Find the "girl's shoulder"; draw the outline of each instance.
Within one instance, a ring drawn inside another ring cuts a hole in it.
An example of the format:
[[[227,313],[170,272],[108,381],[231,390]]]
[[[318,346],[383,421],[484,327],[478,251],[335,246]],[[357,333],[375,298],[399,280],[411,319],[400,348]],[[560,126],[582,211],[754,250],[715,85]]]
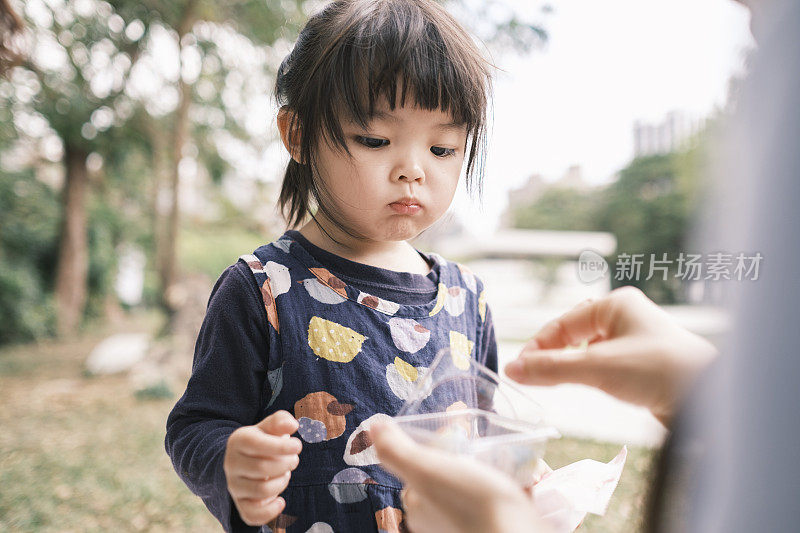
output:
[[[239,262],[247,265],[257,281],[259,286],[263,284],[264,278],[269,278],[273,279],[286,277],[290,270],[302,265],[292,248],[297,243],[291,238],[285,234],[279,238],[259,247],[251,253],[244,254],[239,257]]]
[[[280,331],[275,298],[288,292],[292,284],[292,271],[306,268],[301,260],[293,254],[292,246],[297,243],[285,234],[278,239],[268,244],[261,246],[249,254],[240,255],[238,263],[240,269],[243,263],[252,275],[251,279],[260,294],[268,321],[276,331]]]
[[[296,249],[292,248],[298,244],[291,238],[285,234],[280,238],[259,247],[251,253],[244,254],[239,257],[239,262],[247,265],[260,287],[266,279],[277,280],[288,279],[290,271],[305,267],[304,262],[301,255],[296,253]]]

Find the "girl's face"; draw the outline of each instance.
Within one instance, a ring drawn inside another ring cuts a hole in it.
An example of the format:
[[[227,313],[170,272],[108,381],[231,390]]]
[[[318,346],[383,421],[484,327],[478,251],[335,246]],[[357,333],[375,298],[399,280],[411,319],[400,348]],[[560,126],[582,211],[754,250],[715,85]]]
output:
[[[429,227],[445,213],[453,198],[462,168],[467,134],[466,126],[453,124],[451,116],[445,112],[424,110],[417,107],[397,107],[393,111],[384,103],[366,129],[348,122],[342,124],[351,158],[338,147],[333,148],[323,141],[316,152],[319,172],[329,194],[330,208],[343,226],[370,241],[398,241],[413,238]]]

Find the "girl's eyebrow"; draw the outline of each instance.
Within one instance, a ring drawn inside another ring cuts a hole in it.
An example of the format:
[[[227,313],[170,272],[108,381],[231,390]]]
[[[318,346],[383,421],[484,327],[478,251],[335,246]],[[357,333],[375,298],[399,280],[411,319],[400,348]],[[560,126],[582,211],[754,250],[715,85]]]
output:
[[[448,123],[442,123],[435,126],[436,129],[451,130],[456,130],[461,131],[465,126],[465,124],[453,121]]]

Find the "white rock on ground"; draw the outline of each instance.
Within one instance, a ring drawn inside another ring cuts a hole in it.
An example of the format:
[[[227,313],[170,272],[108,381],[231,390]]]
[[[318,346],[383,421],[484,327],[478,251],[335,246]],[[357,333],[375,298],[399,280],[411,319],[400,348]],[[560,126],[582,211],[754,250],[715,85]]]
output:
[[[86,361],[86,369],[93,374],[112,374],[126,371],[145,358],[150,344],[150,335],[142,333],[134,334],[117,334],[102,340],[90,353]]]

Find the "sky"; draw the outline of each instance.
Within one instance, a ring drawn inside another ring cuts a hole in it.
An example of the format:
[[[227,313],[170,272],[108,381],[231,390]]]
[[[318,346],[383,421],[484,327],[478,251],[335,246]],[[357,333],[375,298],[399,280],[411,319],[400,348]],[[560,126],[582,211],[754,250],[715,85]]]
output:
[[[454,205],[455,212],[475,233],[483,233],[495,227],[506,203],[508,191],[525,183],[530,175],[539,174],[554,181],[572,165],[581,165],[584,178],[591,183],[608,182],[633,156],[633,125],[636,120],[658,122],[669,112],[678,109],[699,120],[725,104],[730,76],[744,72],[745,52],[753,46],[747,9],[729,0],[564,0],[552,2],[553,12],[544,19],[549,38],[545,48],[523,55],[507,53],[496,59],[502,69],[495,82],[494,123],[491,133],[482,206],[460,193]],[[533,2],[515,0],[517,10],[535,9]]]

